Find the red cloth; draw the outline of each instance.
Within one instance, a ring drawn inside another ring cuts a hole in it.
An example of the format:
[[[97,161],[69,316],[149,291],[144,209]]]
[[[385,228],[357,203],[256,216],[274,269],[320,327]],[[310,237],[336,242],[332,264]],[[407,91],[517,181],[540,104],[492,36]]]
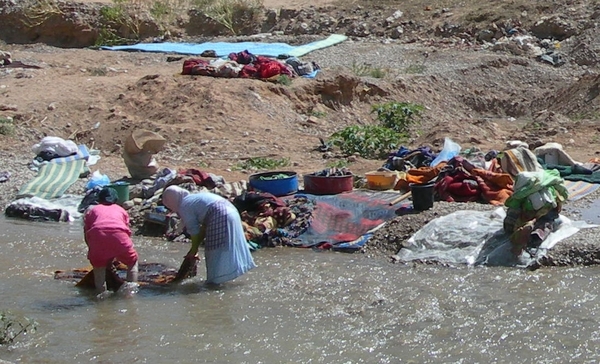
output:
[[[199,75],[206,71],[209,64],[209,62],[205,60],[201,59],[188,59],[184,61],[183,66],[182,75]]]
[[[215,183],[207,172],[201,171],[197,169],[180,169],[178,172],[179,175],[191,177],[196,185],[205,187],[209,189],[212,189],[216,187]]]
[[[283,75],[292,76],[292,74],[285,64],[277,60],[275,60],[262,56],[258,56],[254,64],[257,68],[258,73],[258,77],[265,79],[278,75],[282,74]]]
[[[449,202],[464,202],[477,201],[480,196],[480,190],[478,185],[472,176],[461,170],[457,170],[451,175],[447,175],[438,181],[435,185],[435,189],[440,199]]]
[[[239,74],[240,77],[245,78],[256,78],[258,73],[258,69],[252,64],[248,64],[243,67]]]

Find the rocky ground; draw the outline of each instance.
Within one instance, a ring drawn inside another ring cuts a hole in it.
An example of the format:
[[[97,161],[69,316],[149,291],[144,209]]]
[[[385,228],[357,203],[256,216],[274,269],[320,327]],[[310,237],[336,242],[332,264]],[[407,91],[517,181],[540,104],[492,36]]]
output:
[[[358,175],[381,166],[383,161],[316,151],[319,140],[348,125],[373,123],[372,105],[389,101],[408,101],[426,106],[421,124],[414,126],[406,146],[430,145],[439,150],[448,136],[465,148],[502,149],[507,140],[520,139],[534,147],[550,141],[559,142],[574,159],[584,162],[600,154],[598,117],[599,95],[597,20],[600,8],[592,1],[519,1],[490,3],[447,1],[440,5],[416,1],[407,3],[329,2],[310,1],[298,9],[272,0],[262,19],[246,30],[247,34],[231,38],[216,24],[200,29],[198,15],[191,12],[166,33],[152,20],[140,36],[150,39],[167,35],[170,40],[189,41],[211,39],[281,41],[299,45],[337,32],[350,36],[343,44],[306,54],[303,60],[317,62],[323,70],[315,80],[295,79],[290,86],[254,80],[180,76],[182,62],[168,62],[166,54],[110,52],[86,48],[98,40],[98,30],[105,26],[98,15],[103,3],[57,3],[60,9],[38,23],[25,26],[22,3],[4,0],[0,1],[0,38],[6,42],[0,49],[11,52],[14,59],[39,68],[0,68],[0,117],[13,119],[14,132],[0,135],[1,169],[12,172],[11,180],[1,185],[0,202],[10,203],[19,187],[35,174],[25,167],[31,158],[30,147],[46,135],[70,138],[100,151],[102,159],[94,168],[116,180],[128,174],[120,156],[124,139],[132,129],[141,127],[155,131],[167,138],[167,147],[156,156],[161,166],[199,168],[235,181],[247,178],[250,171],[238,170],[239,163],[250,157],[289,158],[291,169],[307,174],[341,162]],[[373,238],[366,250],[369,254],[388,256],[427,221],[460,208],[471,208],[470,204],[437,204],[432,211],[398,218]],[[593,228],[575,235],[549,264],[595,264],[598,236]],[[577,203],[572,212],[589,204],[591,197]],[[71,192],[82,192],[86,181],[74,185]],[[482,204],[472,208],[490,208]]]

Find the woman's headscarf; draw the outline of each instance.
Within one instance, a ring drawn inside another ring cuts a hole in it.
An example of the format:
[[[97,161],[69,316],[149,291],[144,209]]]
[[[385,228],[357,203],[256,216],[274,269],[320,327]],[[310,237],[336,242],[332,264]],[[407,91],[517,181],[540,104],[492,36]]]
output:
[[[110,187],[105,187],[99,192],[98,197],[98,202],[105,205],[110,205],[115,203],[118,202],[118,194],[116,190]]]
[[[163,191],[162,197],[163,205],[173,211],[178,212],[182,201],[188,194],[189,196],[189,191],[177,186],[171,186]]]

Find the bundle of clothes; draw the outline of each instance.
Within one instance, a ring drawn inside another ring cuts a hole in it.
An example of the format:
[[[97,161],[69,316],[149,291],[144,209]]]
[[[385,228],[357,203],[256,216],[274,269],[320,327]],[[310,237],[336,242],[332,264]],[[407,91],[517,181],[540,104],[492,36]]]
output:
[[[38,143],[31,148],[36,156],[35,158],[38,162],[49,161],[53,159],[75,155],[78,151],[78,146],[73,140],[66,140],[59,137],[51,136],[46,136]]]
[[[282,75],[290,77],[311,75],[320,68],[315,62],[303,62],[295,57],[289,57],[283,61],[267,57],[254,55],[247,51],[229,54],[228,59],[220,59],[209,60],[198,58],[184,60],[182,74],[185,75],[198,75],[231,78],[243,78],[268,79]]]
[[[0,50],[0,66],[7,66],[11,64],[12,63],[11,54],[8,52],[7,52]]]
[[[260,247],[291,246],[298,245],[297,237],[303,233],[309,228],[313,211],[316,203],[303,196],[298,196],[285,201],[269,193],[249,191],[233,199],[233,203],[240,213],[246,236],[246,240]]]

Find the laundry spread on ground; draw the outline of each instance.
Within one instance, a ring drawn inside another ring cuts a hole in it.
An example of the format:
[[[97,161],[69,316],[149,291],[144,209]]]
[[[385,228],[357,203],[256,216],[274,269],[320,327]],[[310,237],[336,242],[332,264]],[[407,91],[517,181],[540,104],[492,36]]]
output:
[[[232,53],[237,53],[245,50],[253,54],[269,57],[277,57],[281,55],[287,55],[293,57],[299,57],[307,54],[315,50],[325,48],[342,42],[346,40],[348,36],[337,34],[333,34],[325,39],[298,46],[294,46],[284,43],[248,42],[217,42],[195,43],[176,43],[172,42],[154,43],[140,43],[132,45],[110,46],[104,46],[100,48],[104,50],[121,51],[138,51],[147,52],[170,53],[199,56],[206,51],[214,51],[217,57],[225,57]]]
[[[227,59],[220,59],[208,60],[199,58],[187,59],[183,63],[182,75],[196,75],[229,78],[249,78],[266,80],[271,79],[277,81],[276,77],[282,76],[286,76],[290,78],[301,76],[307,78],[314,78],[320,70],[320,66],[313,62],[303,62],[295,57],[288,58],[284,61],[253,54],[245,50],[245,51],[230,54]]]
[[[17,195],[18,198],[35,196],[40,198],[47,199],[57,198],[63,195],[66,190],[76,181],[84,170],[85,164],[85,160],[81,159],[63,163],[53,163],[43,164],[40,168],[37,176],[26,184],[22,186]]]
[[[300,194],[295,196],[304,196],[316,202],[315,208],[311,219],[311,223],[306,232],[298,236],[299,241],[294,245],[300,247],[308,247],[331,248],[341,243],[351,242],[356,240],[371,230],[392,219],[396,216],[397,207],[389,204],[399,195],[393,192],[362,190],[353,191],[332,195],[320,195]]]
[[[600,184],[591,183],[582,181],[571,181],[567,180],[563,182],[569,193],[569,201],[576,201],[594,192],[600,188]]]

